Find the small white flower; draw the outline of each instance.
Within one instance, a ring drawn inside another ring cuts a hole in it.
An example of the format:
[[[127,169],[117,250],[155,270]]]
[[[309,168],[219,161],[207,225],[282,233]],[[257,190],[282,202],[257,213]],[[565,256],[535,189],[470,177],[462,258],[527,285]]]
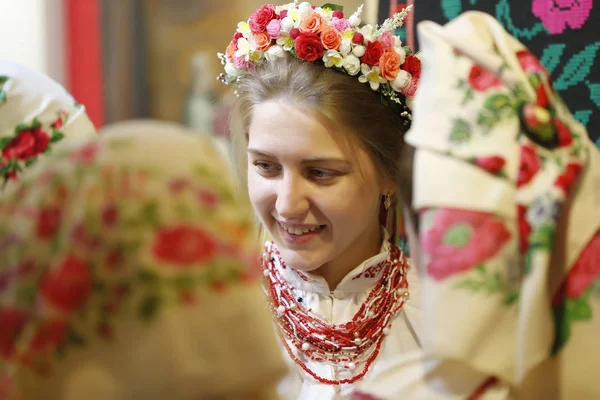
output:
[[[395,52],[400,55],[400,64],[403,64],[405,60],[406,56],[406,51],[404,48],[404,47],[399,46],[395,46],[394,49]]]
[[[276,42],[277,44],[278,45],[282,47],[285,51],[289,51],[293,48],[294,44],[294,39],[293,39],[289,36],[283,36],[279,38],[278,38]]]
[[[342,54],[345,56],[349,54],[352,50],[352,45],[351,40],[346,39],[342,39],[342,40],[339,51]]]
[[[316,12],[323,17],[330,20],[333,14],[333,10],[329,9],[324,9],[320,7],[316,7],[318,8],[315,8],[315,12]]]
[[[287,16],[291,18],[296,22],[299,23],[299,20],[300,22],[302,16],[298,9],[294,8],[293,8],[288,11],[288,15]]]
[[[338,51],[334,50],[330,50],[325,53],[323,57],[323,61],[326,67],[330,68],[334,66],[336,67],[340,67],[341,66],[343,61],[343,57]]]
[[[411,74],[406,71],[401,69],[395,79],[391,82],[390,83],[392,87],[395,91],[400,91],[408,85],[412,78]]]
[[[361,23],[361,16],[363,8],[363,5],[361,5],[355,13],[348,19],[351,25],[355,27],[358,27]]]
[[[224,69],[227,75],[235,77],[240,76],[242,72],[236,68],[233,64],[234,63],[227,62],[225,65]]]
[[[236,57],[240,57],[244,56],[248,61],[248,56],[251,50],[251,46],[249,41],[243,37],[238,39],[237,46],[238,44],[238,49],[235,53]]]
[[[247,34],[251,33],[251,31],[248,23],[243,21],[242,21],[238,23],[237,27],[237,31],[243,34]]]
[[[295,27],[295,23],[292,17],[286,16],[287,17],[283,18],[281,22],[283,31],[288,32]]]
[[[265,53],[265,57],[268,61],[272,61],[278,58],[281,58],[285,56],[285,52],[283,48],[279,45],[272,45]]]
[[[380,74],[379,68],[376,66],[371,68],[366,64],[361,64],[361,71],[362,75],[358,78],[361,83],[369,83],[372,90],[377,91],[382,83],[386,82],[384,78]]]
[[[353,55],[349,55],[344,58],[343,63],[343,67],[347,72],[349,75],[354,76],[358,74],[360,72],[361,66],[360,59]]]
[[[301,15],[305,15],[309,13],[312,9],[312,8],[311,4],[307,2],[302,2],[298,7],[298,9]]]
[[[365,54],[366,50],[366,47],[362,45],[356,45],[353,50],[352,53],[357,57],[361,57]]]

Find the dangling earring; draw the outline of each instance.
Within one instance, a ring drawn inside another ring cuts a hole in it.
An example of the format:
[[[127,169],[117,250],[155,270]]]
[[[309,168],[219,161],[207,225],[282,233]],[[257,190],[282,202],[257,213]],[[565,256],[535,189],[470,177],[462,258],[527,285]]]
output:
[[[386,211],[391,207],[392,203],[392,195],[391,191],[387,193],[385,196],[384,203],[384,207]]]

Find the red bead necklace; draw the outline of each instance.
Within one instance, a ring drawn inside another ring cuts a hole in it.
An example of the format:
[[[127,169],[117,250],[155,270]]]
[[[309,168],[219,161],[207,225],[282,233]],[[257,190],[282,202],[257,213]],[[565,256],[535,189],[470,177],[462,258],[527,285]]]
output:
[[[389,332],[393,318],[398,314],[409,296],[406,274],[408,267],[407,261],[398,247],[390,243],[389,257],[373,268],[384,270],[382,276],[352,319],[344,324],[330,324],[301,305],[295,297],[292,288],[281,274],[278,267],[287,268],[274,243],[270,242],[266,245],[263,255],[263,271],[265,278],[265,289],[270,301],[271,308],[277,322],[279,335],[290,357],[307,373],[321,383],[335,385],[353,383],[365,376],[378,354],[384,338]],[[361,371],[349,378],[335,380],[327,379],[316,374],[296,354],[301,353],[310,360],[323,363],[352,372],[356,370]]]

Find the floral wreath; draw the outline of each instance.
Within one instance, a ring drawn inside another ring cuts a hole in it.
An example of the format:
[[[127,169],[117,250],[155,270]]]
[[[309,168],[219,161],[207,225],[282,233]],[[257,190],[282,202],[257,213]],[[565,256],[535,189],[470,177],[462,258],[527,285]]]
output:
[[[362,6],[347,19],[344,14],[342,6],[327,3],[321,7],[316,7],[307,2],[294,2],[280,6],[265,4],[254,12],[247,22],[239,22],[234,36],[224,54],[218,53],[225,70],[217,79],[226,84],[236,83],[258,66],[285,56],[289,53],[307,62],[314,62],[358,78],[361,83],[368,83],[373,91],[381,92],[381,102],[406,119],[411,120],[409,105],[416,92],[421,72],[421,62],[417,55],[394,34],[395,30],[402,26],[411,6],[396,14],[379,26],[361,25]]]

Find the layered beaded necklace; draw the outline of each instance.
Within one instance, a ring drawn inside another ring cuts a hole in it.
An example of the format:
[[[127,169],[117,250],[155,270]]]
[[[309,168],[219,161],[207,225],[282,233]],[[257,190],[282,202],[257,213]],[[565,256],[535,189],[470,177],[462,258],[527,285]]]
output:
[[[392,320],[399,313],[409,296],[407,277],[408,263],[401,250],[390,242],[389,258],[370,268],[383,270],[381,277],[351,320],[341,324],[330,324],[304,307],[295,297],[292,289],[277,267],[278,263],[283,269],[287,268],[274,243],[270,242],[266,245],[263,255],[263,271],[265,278],[265,290],[278,326],[278,333],[290,357],[307,373],[321,383],[335,385],[354,383],[365,376],[378,354],[385,336],[389,334]],[[339,370],[347,370],[353,375],[348,378],[333,380],[320,376],[313,371],[297,356],[301,353],[310,360],[330,365]]]

